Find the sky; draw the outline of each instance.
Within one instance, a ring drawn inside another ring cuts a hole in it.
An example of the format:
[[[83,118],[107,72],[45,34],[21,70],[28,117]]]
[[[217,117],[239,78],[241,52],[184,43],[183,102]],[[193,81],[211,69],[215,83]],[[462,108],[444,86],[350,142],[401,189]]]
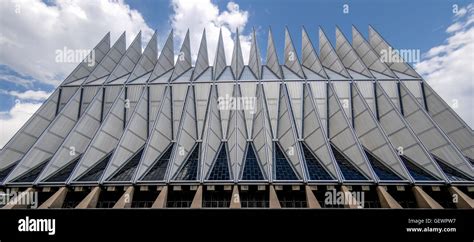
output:
[[[317,32],[319,27],[323,28],[330,41],[335,45],[335,26],[339,27],[351,42],[351,25],[356,26],[367,39],[368,25],[372,25],[394,48],[420,50],[421,60],[411,64],[441,96],[470,126],[474,128],[474,114],[471,107],[474,103],[474,4],[470,1],[423,0],[420,1],[402,0],[379,1],[375,0],[341,1],[335,0],[232,0],[134,0],[2,0],[0,4],[0,149],[9,140],[80,61],[58,61],[58,50],[79,50],[87,51],[93,48],[106,33],[110,31],[112,44],[126,30],[127,46],[141,30],[143,48],[156,30],[158,35],[159,48],[163,45],[169,33],[173,28],[175,51],[178,52],[187,30],[190,29],[191,51],[195,60],[203,31],[205,27],[210,54],[215,52],[219,30],[222,30],[227,60],[230,61],[236,29],[239,29],[244,60],[248,58],[252,30],[255,29],[260,50],[264,58],[266,50],[268,30],[271,26],[280,61],[282,60],[284,44],[284,28],[288,27],[298,53],[301,54],[301,28],[305,26],[317,50],[318,43]],[[213,62],[214,56],[208,58]]]

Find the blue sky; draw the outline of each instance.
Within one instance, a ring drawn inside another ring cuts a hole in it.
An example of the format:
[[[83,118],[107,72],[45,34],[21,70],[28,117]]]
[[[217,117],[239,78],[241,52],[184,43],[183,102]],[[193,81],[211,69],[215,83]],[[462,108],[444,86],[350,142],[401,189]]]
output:
[[[317,50],[317,30],[320,25],[334,45],[335,37],[335,26],[339,26],[351,42],[351,26],[355,25],[367,38],[367,29],[370,24],[395,48],[420,50],[423,59],[414,66],[448,103],[454,100],[460,101],[457,111],[473,128],[474,116],[471,111],[474,89],[473,57],[474,47],[474,22],[472,1],[423,0],[419,1],[399,0],[378,1],[374,0],[347,1],[329,0],[262,0],[258,1],[242,0],[203,0],[197,1],[175,0],[106,0],[100,1],[86,0],[82,1],[64,0],[32,0],[28,3],[6,0],[0,3],[0,137],[0,148],[40,105],[61,81],[70,73],[77,63],[56,63],[54,52],[65,47],[72,49],[90,49],[110,30],[113,42],[123,31],[127,31],[127,45],[141,29],[144,46],[156,28],[161,47],[172,27],[175,31],[175,52],[179,49],[187,28],[191,29],[192,52],[196,54],[202,30],[206,27],[210,54],[214,51],[218,30],[222,27],[228,59],[231,53],[235,28],[241,28],[244,55],[249,42],[252,27],[256,28],[261,54],[265,56],[268,26],[272,27],[273,35],[280,59],[283,54],[284,28],[288,26],[297,51],[301,49],[301,27],[305,26]],[[349,6],[348,14],[343,13],[344,3]],[[462,14],[453,13],[454,3]]]

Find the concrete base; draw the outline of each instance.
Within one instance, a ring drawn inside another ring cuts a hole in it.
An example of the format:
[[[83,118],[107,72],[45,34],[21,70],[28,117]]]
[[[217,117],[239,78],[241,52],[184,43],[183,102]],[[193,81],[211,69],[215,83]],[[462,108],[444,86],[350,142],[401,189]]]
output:
[[[116,203],[113,207],[114,209],[117,208],[131,208],[131,206],[133,199],[134,192],[134,188],[133,186],[129,186],[124,193]]]
[[[29,188],[19,194],[14,200],[9,201],[6,205],[1,208],[4,209],[23,209],[28,208],[28,205],[26,204],[22,204],[22,200],[28,199],[27,198],[28,194],[36,191],[37,190],[31,187]],[[32,205],[31,203],[30,205]]]
[[[418,206],[420,208],[426,208],[439,209],[443,209],[443,207],[426,193],[427,192],[424,192],[422,188],[418,186],[414,186],[412,189],[413,192]]]
[[[456,187],[449,187],[448,190],[452,196],[456,195],[457,201],[455,204],[457,208],[474,208],[474,200],[460,190]]]
[[[376,189],[379,200],[382,208],[395,208],[402,209],[403,207],[388,193],[384,187],[378,186],[377,185]]]
[[[168,186],[164,186],[160,192],[157,198],[154,203],[153,202],[152,208],[164,208],[166,207],[168,191]]]
[[[61,187],[60,189],[49,198],[39,207],[40,209],[57,208],[62,208],[64,202],[67,194],[69,190],[67,187]]]
[[[305,188],[307,204],[308,209],[309,208],[321,208],[321,207],[318,201],[310,187],[306,185]]]
[[[270,185],[269,188],[269,207],[272,208],[281,208],[281,206],[279,202],[279,200],[273,185]]]
[[[202,191],[203,189],[201,185],[200,184],[196,192],[191,205],[191,208],[202,208],[202,203],[203,191]]]
[[[101,190],[100,187],[94,187],[91,191],[75,208],[81,209],[90,208],[96,208],[97,204],[100,194]]]
[[[240,199],[239,190],[237,185],[234,185],[233,188],[233,190],[230,202],[230,208],[241,208],[241,204]]]

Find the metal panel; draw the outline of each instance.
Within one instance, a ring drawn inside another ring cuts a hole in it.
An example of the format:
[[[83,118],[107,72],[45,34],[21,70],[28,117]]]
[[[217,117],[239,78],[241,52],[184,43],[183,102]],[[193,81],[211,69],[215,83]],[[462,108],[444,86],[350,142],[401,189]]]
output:
[[[474,160],[474,134],[472,130],[456,113],[425,81],[424,86],[423,84],[425,90],[427,106],[428,113],[437,124],[448,136],[453,142],[461,151],[464,155]]]
[[[235,174],[235,178],[237,181],[237,175],[242,170],[247,138],[247,134],[245,118],[243,109],[245,108],[242,102],[243,99],[238,99],[242,97],[241,91],[239,85],[234,85],[234,95],[237,99],[237,106],[231,110],[230,114],[228,136],[228,146],[231,169],[232,173]]]
[[[234,47],[231,62],[231,67],[235,78],[238,79],[240,76],[242,72],[244,65],[241,47],[240,42],[240,38],[238,28],[235,37],[234,43]]]
[[[426,149],[419,141],[417,137],[405,121],[379,83],[376,84],[377,92],[377,101],[379,113],[379,122],[392,144],[397,147],[398,153],[408,157],[419,166],[423,168],[436,178],[440,179],[444,178],[437,166],[435,166],[434,162]]]
[[[129,82],[132,82],[137,83],[139,78],[146,74],[147,73],[151,73],[151,72],[156,64],[157,60],[157,33],[155,32],[150,40],[147,45],[137,64],[131,74],[129,78]],[[143,80],[145,81],[141,81],[139,82],[145,83],[147,79]]]
[[[339,58],[336,53],[334,49],[321,28],[319,28],[319,41],[320,59],[323,66],[329,69],[346,78],[350,78],[350,76]]]
[[[183,109],[183,113],[180,124],[178,134],[177,144],[177,148],[174,153],[172,160],[172,164],[170,168],[170,172],[167,179],[173,179],[177,174],[179,170],[185,161],[186,157],[188,157],[189,153],[193,151],[197,138],[197,129],[195,103],[195,95],[193,86],[190,86],[187,92],[185,105]]]
[[[59,96],[59,89],[56,89],[51,95],[21,128],[0,151],[0,170],[22,159],[23,157],[35,143],[43,132],[51,123],[55,116],[57,104]]]
[[[366,157],[363,151],[355,134],[350,126],[349,120],[345,114],[342,110],[342,106],[331,84],[330,83],[328,91],[329,125],[329,137],[331,141],[345,156],[350,158],[354,165],[358,167],[368,178],[375,180],[373,172],[369,165]]]
[[[5,182],[9,182],[22,175],[41,164],[44,161],[51,158],[56,152],[77,121],[80,101],[80,92],[76,92],[73,98],[68,102],[63,111],[58,114],[58,115],[48,127],[41,135],[35,143],[5,180]]]
[[[103,38],[96,46],[88,55],[72,72],[62,83],[62,85],[68,84],[76,81],[77,80],[86,78],[94,69],[101,61],[109,50],[110,48],[110,31]],[[90,62],[92,59],[93,63]]]
[[[345,68],[356,72],[365,76],[365,78],[370,78],[373,76],[356,53],[352,47],[338,27],[336,27],[336,52],[340,58]],[[351,76],[355,79],[359,79],[353,75]]]
[[[220,31],[219,36],[218,42],[215,59],[214,62],[214,73],[213,75],[216,80],[219,77],[226,67],[227,66],[226,61],[224,45],[222,37],[222,31]]]
[[[312,94],[311,87],[309,84],[305,84],[304,91],[304,107],[303,130],[303,137],[306,144],[313,152],[323,164],[333,177],[339,178],[336,166],[331,152],[329,147],[328,138],[325,131],[326,131],[325,127],[322,124],[318,110],[317,111],[315,100]]]
[[[179,77],[189,70],[192,66],[191,61],[191,53],[190,46],[189,29],[186,33],[181,49],[178,55],[173,74],[171,78],[172,81]],[[191,74],[190,72],[189,74],[189,78],[187,78],[188,82],[190,80]]]
[[[353,85],[353,91],[352,96],[354,116],[354,124],[356,133],[361,143],[366,148],[378,157],[383,164],[390,168],[401,177],[407,180],[410,180],[409,176],[397,154],[395,153],[395,149],[386,136],[384,132],[380,127],[376,120],[373,112],[369,108],[368,104],[361,94],[357,85]]]
[[[68,135],[58,150],[52,158],[48,165],[40,175],[37,181],[44,181],[75,159],[84,154],[100,126],[101,122],[101,111],[104,89],[97,92],[88,108],[84,112],[73,129]]]
[[[222,128],[220,124],[220,114],[219,110],[218,101],[217,86],[213,84],[209,98],[209,103],[207,106],[207,114],[206,121],[203,138],[203,144],[201,147],[201,159],[202,163],[201,176],[202,181],[207,175],[209,173],[222,141],[223,135]]]
[[[280,89],[279,102],[278,120],[277,129],[277,134],[278,140],[282,148],[287,155],[291,164],[301,180],[305,179],[305,176],[303,172],[304,168],[301,162],[302,158],[299,144],[297,140],[298,139],[293,115],[291,108],[287,90],[284,84]]]
[[[141,33],[140,31],[133,42],[130,45],[124,55],[120,60],[120,61],[108,77],[106,83],[114,82],[115,84],[124,83],[127,79],[121,77],[125,77],[128,74],[132,72],[141,55]]]
[[[172,127],[173,123],[172,116],[172,112],[171,87],[166,87],[162,97],[163,97],[155,117],[154,122],[150,129],[150,135],[145,147],[140,164],[138,167],[137,172],[136,179],[141,178],[144,174],[158,157],[162,155],[173,139]]]
[[[124,88],[121,88],[120,94],[118,95],[109,112],[105,114],[105,117],[98,131],[94,137],[91,143],[85,152],[71,177],[71,180],[78,178],[102,159],[115,149],[123,133],[124,113],[125,95]]]
[[[284,51],[285,57],[284,55],[285,60],[284,62],[286,67],[287,67],[300,78],[304,78],[305,77],[300,63],[297,54],[296,50],[294,47],[288,28],[285,28],[285,47]],[[285,74],[285,77],[287,80],[286,76]]]
[[[278,59],[277,53],[273,39],[273,37],[271,29],[269,29],[268,38],[267,48],[266,65],[272,73],[278,77],[278,80],[282,78],[280,66]],[[261,78],[264,79],[266,78]]]
[[[302,32],[302,65],[308,69],[308,71],[313,72],[317,74],[321,77],[323,78],[327,78],[327,74],[326,74],[316,53],[310,39],[305,29],[303,27]],[[305,73],[309,80],[308,72],[306,70]]]
[[[256,36],[255,29],[253,29],[252,36],[252,40],[250,52],[249,57],[249,61],[248,63],[249,67],[255,76],[259,79],[261,78],[261,62],[260,51],[258,47]]]
[[[203,31],[200,45],[196,61],[193,76],[193,80],[195,80],[205,71],[209,68],[209,62],[207,46],[206,32],[205,29]]]
[[[405,118],[417,136],[428,150],[432,153],[463,173],[468,174],[470,177],[474,177],[474,171],[469,163],[451,142],[447,136],[442,132],[417,101],[415,97],[408,91],[406,86],[403,83],[400,87],[401,89],[401,97],[403,104]]]
[[[173,69],[174,65],[174,54],[173,35],[173,31],[171,31],[166,41],[155,66],[153,70],[152,74],[150,77],[150,82],[152,82],[159,77]],[[166,82],[168,79],[167,77]]]
[[[130,120],[126,127],[124,132],[120,139],[119,143],[112,156],[107,167],[104,172],[103,179],[101,180],[110,180],[110,176],[120,169],[128,160],[144,146],[147,139],[148,124],[147,117],[147,108],[148,100],[147,93],[145,88],[141,87],[141,94],[138,102],[135,108],[131,109],[134,113],[130,115]]]

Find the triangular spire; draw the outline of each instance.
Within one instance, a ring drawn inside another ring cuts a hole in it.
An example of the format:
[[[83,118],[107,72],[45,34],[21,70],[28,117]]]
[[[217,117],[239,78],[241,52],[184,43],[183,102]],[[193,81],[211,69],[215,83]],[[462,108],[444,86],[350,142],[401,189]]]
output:
[[[329,137],[334,146],[341,151],[343,155],[351,160],[353,165],[357,166],[365,175],[371,179],[374,179],[374,176],[359,142],[352,129],[343,109],[340,101],[331,83],[328,86],[328,103],[329,111],[328,109],[329,121],[328,123],[329,127]]]
[[[439,179],[444,177],[440,171],[435,165],[429,153],[419,140],[392,102],[378,81],[376,84],[377,100],[377,105],[379,113],[379,122],[381,126],[386,132],[389,139],[397,149],[399,154],[401,154],[401,158],[406,157],[410,159],[414,163],[433,174]]]
[[[266,65],[277,77],[281,79],[282,78],[280,65],[278,59],[277,53],[273,39],[271,28],[269,30],[268,37],[267,52],[266,61]]]
[[[146,142],[148,135],[148,124],[147,120],[148,102],[148,93],[142,89],[142,93],[136,106],[133,112],[122,136],[121,137],[113,156],[111,157],[110,164],[104,173],[104,179],[112,179],[111,175],[116,173],[122,166],[136,154],[139,150],[143,148]]]
[[[93,82],[110,74],[111,73],[126,51],[126,36],[124,31],[118,39],[113,46],[107,53],[107,54],[87,78],[84,83],[89,83]],[[101,84],[106,80],[104,79],[98,84]]]
[[[152,81],[161,76],[165,73],[174,68],[174,52],[173,35],[173,31],[172,29],[161,51],[161,52],[151,76],[150,77],[150,81]]]
[[[195,94],[193,86],[189,86],[187,92],[184,107],[182,113],[178,130],[178,136],[177,143],[178,147],[175,151],[172,167],[171,165],[170,170],[170,178],[175,177],[178,172],[178,169],[181,169],[187,157],[197,155],[192,153],[199,153],[199,145],[195,145],[197,138],[196,116],[195,103]],[[195,158],[189,158],[190,160]],[[190,162],[194,164],[194,161]]]
[[[330,42],[326,36],[324,32],[320,26],[319,31],[319,41],[320,59],[323,66],[336,73],[337,74],[342,76],[346,78],[349,78],[350,76],[339,58],[336,53]]]
[[[352,25],[352,45],[354,49],[361,58],[362,60],[369,69],[385,75],[386,76],[394,78],[396,77],[394,73],[388,68],[388,66],[381,62],[379,57],[374,51],[357,29]],[[380,79],[382,78],[377,78]]]
[[[232,165],[231,170],[235,174],[239,174],[240,170],[241,170],[244,157],[245,149],[247,138],[247,134],[245,118],[244,111],[240,109],[235,110],[231,110],[230,115],[227,135],[229,154],[230,160]],[[239,85],[234,85],[234,91],[233,96],[238,99],[242,97],[241,91]],[[238,104],[240,105],[244,105],[243,101]]]
[[[263,88],[262,84],[258,84],[256,94],[256,112],[254,116],[252,137],[255,150],[259,159],[264,175],[268,179],[270,179],[271,171],[270,167],[273,159],[272,154],[273,147],[272,142],[272,132],[270,127],[269,118],[267,115],[268,111],[265,106],[265,96],[263,92]]]
[[[182,46],[177,58],[174,71],[171,80],[173,80],[180,76],[187,71],[192,67],[191,58],[190,44],[189,29],[186,33]]]
[[[202,35],[199,51],[197,57],[195,66],[194,70],[193,79],[196,80],[205,70],[209,68],[209,62],[207,46],[206,31],[204,28]]]
[[[283,84],[280,89],[279,103],[278,107],[279,107],[278,115],[279,113],[277,128],[277,136],[280,144],[284,152],[288,154],[288,160],[291,164],[297,173],[299,178],[303,180],[303,169],[300,161],[302,158],[300,155],[299,145],[297,139],[298,139],[296,129],[294,122],[294,116],[291,108],[287,90],[285,85]],[[275,164],[276,167],[279,164]]]
[[[121,59],[108,78],[107,77],[106,83],[110,83],[113,82],[117,84],[121,83],[121,84],[125,83],[128,74],[132,72],[141,55],[141,30],[137,35],[134,40],[130,45],[124,55]]]
[[[222,28],[219,33],[219,37],[218,42],[215,59],[214,62],[214,79],[217,80],[226,67],[227,66],[226,61],[224,45],[222,35]]]
[[[354,119],[354,124],[355,130],[361,143],[367,149],[376,156],[381,158],[380,162],[393,170],[400,176],[409,181],[409,176],[403,166],[401,161],[395,151],[396,147],[393,146],[386,136],[384,132],[379,125],[374,115],[370,109],[364,98],[361,94],[357,85],[352,83],[352,96]],[[384,178],[377,174],[382,181]],[[367,130],[372,130],[371,132],[367,132]]]
[[[108,32],[102,39],[94,48],[84,59],[71,73],[62,83],[61,85],[64,85],[86,77],[94,70],[98,63],[100,63],[104,56],[106,55],[110,48],[110,32]],[[92,59],[94,63],[90,63],[91,59]],[[92,56],[93,54],[95,58],[91,58]]]
[[[219,109],[218,106],[218,101],[217,86],[213,85],[211,89],[209,100],[207,107],[207,113],[206,122],[204,130],[202,150],[202,173],[201,173],[203,177],[207,175],[213,164],[213,160],[217,154],[218,150],[221,145],[221,141],[223,138],[223,134],[222,129],[220,123],[221,122]]]
[[[339,177],[335,166],[325,130],[322,124],[319,113],[315,104],[310,85],[305,83],[306,87],[302,90],[304,90],[304,109],[303,132],[303,137],[308,148],[312,150],[313,152],[319,159],[323,164],[327,170],[331,173],[333,177]],[[311,179],[311,174],[309,174]]]
[[[244,67],[243,59],[240,42],[240,37],[238,29],[237,29],[234,43],[234,47],[232,56],[231,67],[235,78],[238,79],[240,76]]]
[[[336,26],[336,51],[342,62],[345,67],[346,68],[351,71],[355,71],[358,75],[362,74],[366,77],[362,77],[363,79],[370,78],[374,78],[370,72],[362,61],[353,49],[340,29]],[[355,79],[359,79],[353,73],[352,77]]]
[[[328,78],[321,63],[319,58],[316,53],[309,37],[304,27],[302,29],[302,65],[312,71],[324,78]]]
[[[163,98],[160,104],[159,110],[156,114],[155,122],[154,122],[152,127],[150,127],[150,135],[144,151],[142,161],[138,169],[136,177],[142,177],[152,164],[169,149],[170,144],[173,138],[172,126],[171,89],[170,87],[167,87],[163,95]]]
[[[303,78],[305,77],[295,48],[290,35],[288,28],[286,26],[285,31],[285,43],[284,56],[285,60],[284,62],[286,67],[287,67],[297,75],[298,77]]]
[[[257,79],[261,79],[261,58],[260,53],[257,42],[255,29],[253,29],[252,36],[252,40],[250,52],[248,65],[253,73],[257,78]]]
[[[155,30],[155,32],[148,43],[145,49],[132,73],[129,78],[130,81],[134,81],[134,83],[137,83],[136,79],[153,70],[154,67],[157,61],[157,33]],[[143,83],[147,81],[147,79],[144,79],[139,82]]]
[[[395,55],[397,60],[385,62],[391,69],[407,75],[411,76],[415,78],[421,78],[415,70],[407,63],[403,59],[398,52],[394,52],[394,50],[383,38],[373,27],[369,25],[369,41],[371,46],[377,53],[380,57],[383,53],[388,54],[393,58]]]

